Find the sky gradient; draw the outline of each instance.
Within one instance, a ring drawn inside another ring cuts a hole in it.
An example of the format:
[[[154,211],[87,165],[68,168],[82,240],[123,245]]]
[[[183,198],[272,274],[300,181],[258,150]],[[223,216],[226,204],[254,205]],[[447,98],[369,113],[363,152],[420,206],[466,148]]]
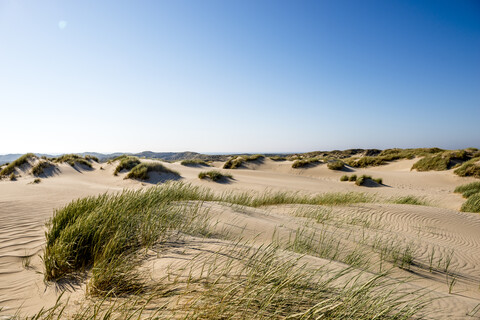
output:
[[[0,0],[0,154],[29,152],[54,153],[91,151],[100,152],[176,151],[219,152],[295,152],[355,148],[426,147],[459,148],[480,147],[480,1],[355,1],[336,0],[328,1],[223,1],[48,1]]]

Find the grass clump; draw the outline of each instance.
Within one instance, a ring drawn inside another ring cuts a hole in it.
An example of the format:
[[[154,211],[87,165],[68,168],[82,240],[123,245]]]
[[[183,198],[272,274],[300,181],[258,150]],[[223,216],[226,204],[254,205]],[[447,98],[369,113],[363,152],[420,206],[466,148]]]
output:
[[[12,181],[16,181],[17,179],[17,175],[16,177],[15,173],[12,172],[9,177],[9,180]]]
[[[98,157],[90,155],[85,155],[85,160],[92,161],[94,161],[98,163],[99,161]]]
[[[335,160],[335,161],[328,162],[327,167],[332,170],[342,170],[344,168],[344,164],[343,162],[339,160]]]
[[[471,183],[462,185],[455,188],[454,192],[457,193],[462,193],[462,195],[466,198],[467,198],[476,193],[480,193],[480,182],[473,182]]]
[[[127,175],[126,178],[128,179],[147,180],[149,179],[149,173],[152,172],[171,174],[176,175],[174,176],[179,176],[181,175],[177,172],[167,168],[161,164],[159,163],[152,163],[148,162],[150,163],[141,163],[137,165],[133,168],[131,170]]]
[[[36,157],[33,153],[27,153],[12,162],[7,164],[0,172],[0,176],[6,176],[10,175],[14,173],[15,169],[25,164],[27,164],[29,159],[37,158]]]
[[[357,179],[357,175],[354,174],[349,177],[349,181],[351,181],[355,182]]]
[[[343,175],[342,177],[341,175],[340,181],[349,181],[349,179],[348,175]]]
[[[480,178],[480,158],[474,158],[461,164],[458,168],[454,170],[454,173],[462,177],[471,176],[476,178]]]
[[[75,154],[66,154],[59,157],[51,159],[53,161],[57,163],[68,163],[70,166],[75,167],[75,164],[80,164],[85,166],[89,168],[92,168],[92,163],[91,165],[90,161],[83,157]]]
[[[285,161],[288,159],[284,156],[272,156],[268,158],[272,159],[270,160],[277,161]]]
[[[311,158],[295,160],[292,165],[292,168],[299,168],[307,166],[312,164],[316,164],[322,162],[319,158],[317,158],[313,157],[315,158]]]
[[[129,171],[141,163],[138,157],[132,156],[124,156],[119,159],[120,162],[115,169],[114,173],[115,177],[120,171],[125,170]]]
[[[37,184],[41,182],[41,179],[40,178],[36,178],[33,180],[33,184]]]
[[[233,176],[229,174],[222,173],[218,171],[214,170],[210,170],[212,171],[202,172],[200,172],[198,176],[200,180],[201,179],[206,179],[208,178],[213,181],[219,181],[223,179],[233,179]]]
[[[188,160],[182,160],[180,164],[184,166],[210,166],[206,161],[199,159],[190,159]]]
[[[465,212],[469,212],[480,213],[480,193],[477,193],[470,195],[465,203],[462,205],[461,210],[461,211]]]
[[[432,171],[430,170],[440,171],[447,170],[449,166],[450,162],[450,157],[439,154],[440,155],[427,156],[423,158],[418,161],[412,166],[412,170],[415,169],[418,171]]]
[[[400,204],[419,205],[428,205],[427,201],[424,200],[424,199],[411,195],[407,196],[404,196],[396,198],[391,199],[391,202],[395,204]]]
[[[38,162],[37,164],[32,167],[31,172],[34,176],[39,176],[43,174],[45,170],[55,166],[55,165],[48,161],[43,160],[43,161]]]
[[[223,167],[225,169],[234,169],[239,168],[243,163],[251,161],[260,160],[264,158],[264,156],[260,154],[256,154],[254,155],[249,155],[237,156],[233,157],[226,161]]]

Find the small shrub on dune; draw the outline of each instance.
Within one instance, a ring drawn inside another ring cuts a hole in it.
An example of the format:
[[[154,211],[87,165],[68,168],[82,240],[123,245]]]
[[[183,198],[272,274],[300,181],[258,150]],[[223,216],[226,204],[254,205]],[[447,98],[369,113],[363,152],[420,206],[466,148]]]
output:
[[[374,181],[378,184],[383,184],[383,179],[381,178],[376,178],[372,180]]]
[[[450,164],[450,158],[449,156],[445,156],[441,154],[431,156],[427,156],[421,159],[414,164],[411,169],[415,169],[418,171],[442,171],[447,170]]]
[[[38,176],[44,173],[45,170],[49,168],[56,166],[48,161],[41,161],[36,164],[36,165],[32,167],[31,172],[34,176]]]
[[[455,170],[454,171],[455,174],[462,177],[471,176],[476,178],[480,178],[480,158],[475,158],[466,162],[461,165]]]
[[[353,174],[353,175],[349,177],[349,181],[351,181],[355,182],[357,179],[357,175]]]
[[[206,161],[199,159],[189,159],[187,160],[182,160],[180,164],[184,166],[210,166]]]
[[[10,181],[16,181],[17,179],[17,178],[15,174],[16,173],[11,173],[9,177]]]
[[[340,181],[349,181],[349,177],[347,175],[343,175],[340,179]]]
[[[225,169],[235,169],[239,167],[245,162],[245,158],[241,157],[235,157],[226,161],[223,167]]]
[[[473,182],[471,183],[462,185],[455,188],[454,192],[457,193],[462,193],[462,195],[466,198],[467,198],[474,194],[479,193],[480,193],[480,182]]]
[[[172,174],[176,176],[180,176],[181,175],[177,172],[167,168],[161,164],[159,163],[141,163],[136,166],[127,174],[126,178],[128,179],[147,180],[150,178],[148,173],[153,172],[169,174]]]
[[[342,161],[336,160],[328,163],[327,166],[330,170],[342,170],[344,167],[344,163]]]
[[[286,161],[287,159],[286,157],[282,156],[273,156],[269,157],[271,160],[276,161]]]
[[[98,163],[99,161],[98,157],[90,155],[85,155],[85,160],[92,161],[94,161]]]
[[[41,179],[40,178],[36,178],[33,180],[33,184],[37,184],[41,182]]]
[[[90,168],[92,168],[92,166],[90,162],[86,159],[85,158],[75,154],[67,154],[56,158],[50,159],[53,161],[57,163],[68,163],[70,166],[75,167],[75,164],[80,164]]]
[[[10,163],[6,164],[6,165],[0,172],[0,176],[5,176],[10,175],[14,173],[15,169],[25,164],[27,164],[29,159],[33,159],[37,157],[32,153],[27,153],[15,160]]]
[[[204,172],[200,172],[198,176],[201,179],[206,179],[208,178],[212,180],[213,181],[219,181],[223,179],[233,179],[233,176],[229,174],[222,173],[218,171],[214,170],[210,170],[212,171]]]
[[[391,202],[395,204],[401,204],[420,205],[425,205],[429,204],[423,199],[415,196],[410,196],[412,195],[408,196],[404,196],[396,198],[391,199]]]
[[[114,175],[118,175],[119,172],[123,170],[127,170],[128,171],[132,169],[141,163],[138,157],[132,156],[125,156],[127,157],[123,157],[120,159],[120,163],[117,166],[114,172]]]
[[[292,165],[292,168],[299,168],[307,166],[313,164],[319,163],[322,161],[318,158],[309,158],[305,159],[295,160]]]
[[[357,178],[355,182],[356,185],[358,186],[362,186],[366,181],[366,180],[365,176],[361,176]]]
[[[469,196],[466,202],[462,205],[461,210],[461,211],[466,212],[480,213],[480,193],[477,192]]]

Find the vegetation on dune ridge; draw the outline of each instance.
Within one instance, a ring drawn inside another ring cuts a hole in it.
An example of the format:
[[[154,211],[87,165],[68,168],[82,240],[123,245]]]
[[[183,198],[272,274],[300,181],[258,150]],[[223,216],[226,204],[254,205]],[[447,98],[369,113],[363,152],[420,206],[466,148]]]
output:
[[[463,185],[459,186],[453,191],[456,193],[460,193],[468,200],[461,206],[461,211],[468,212],[480,213],[480,182],[473,182]]]
[[[322,159],[315,157],[313,158],[299,159],[294,161],[292,164],[292,168],[299,168],[314,164],[322,163],[323,161]]]
[[[112,297],[113,305],[79,308],[77,319],[139,318],[143,311],[146,319],[170,318],[164,312],[180,312],[183,319],[249,319],[253,318],[272,319],[372,319],[409,319],[425,305],[426,301],[419,298],[422,294],[404,291],[384,272],[374,275],[346,266],[335,271],[327,267],[310,268],[302,260],[304,254],[323,256],[318,250],[339,250],[343,247],[327,239],[329,234],[317,235],[298,230],[284,245],[276,242],[259,247],[247,245],[237,240],[227,241],[216,250],[210,250],[189,260],[183,269],[166,269],[167,275],[160,283],[145,283],[138,267],[146,248],[153,249],[179,239],[185,240],[186,235],[197,237],[214,237],[209,226],[215,225],[202,201],[213,201],[254,206],[288,203],[342,204],[374,199],[369,196],[358,194],[327,194],[315,196],[303,196],[297,193],[225,193],[218,195],[205,188],[176,182],[137,191],[128,190],[112,195],[105,194],[76,200],[58,210],[47,224],[46,241],[43,257],[45,280],[52,280],[78,276],[87,280],[88,294]],[[374,246],[383,256],[402,266],[413,261],[412,250],[392,242],[391,248],[379,242]],[[115,305],[118,296],[128,298],[121,301],[132,301],[132,297],[144,297],[146,303],[153,301],[150,307],[129,305],[124,310]],[[54,308],[44,311],[36,318],[60,319],[63,308],[59,303]],[[156,304],[155,298],[167,296],[181,297],[172,309],[159,307],[164,303]],[[353,267],[359,260],[358,251],[344,257]],[[91,299],[92,303],[103,303],[107,299]],[[328,241],[316,244],[311,239]]]
[[[333,160],[335,161],[329,161],[327,165],[328,169],[335,170],[342,170],[344,167],[344,163],[342,161],[338,160]]]
[[[45,170],[51,168],[55,167],[56,166],[52,163],[46,160],[42,160],[32,167],[31,172],[34,176],[39,176],[43,174]]]
[[[187,160],[182,160],[180,164],[184,166],[210,166],[206,161],[199,159],[189,159]]]
[[[10,175],[14,173],[15,169],[23,165],[28,163],[28,160],[36,158],[36,156],[32,153],[27,153],[18,158],[7,165],[0,171],[0,176],[5,176]]]
[[[154,163],[148,162],[146,163],[141,163],[132,168],[130,172],[127,174],[126,179],[148,180],[150,178],[148,173],[153,172],[171,174],[179,177],[180,175],[179,173],[173,170],[167,168],[163,165],[159,163]]]
[[[125,170],[129,171],[141,163],[138,157],[132,156],[121,156],[123,157],[118,157],[119,161],[120,161],[114,171],[114,175],[118,175],[119,171]]]
[[[75,154],[67,154],[54,158],[48,159],[56,163],[67,163],[74,168],[75,164],[80,164],[90,168],[92,168],[92,165],[88,159],[79,155]],[[92,156],[88,158],[93,161]]]
[[[204,179],[208,178],[212,180],[213,181],[219,181],[223,179],[233,179],[233,176],[230,174],[226,173],[222,173],[216,170],[212,170],[210,171],[205,172],[200,172],[198,176],[199,179]]]
[[[393,198],[389,201],[395,204],[404,204],[417,205],[421,205],[425,206],[429,204],[429,203],[422,198],[411,195],[407,196],[403,196],[395,198]]]
[[[246,162],[258,160],[264,158],[264,155],[258,154],[254,154],[256,155],[249,155],[235,156],[226,161],[223,167],[225,169],[234,169],[238,168],[243,164]]]
[[[476,178],[480,178],[480,157],[477,157],[465,162],[458,167],[458,168],[454,170],[454,173],[462,177],[471,176]]]
[[[377,166],[384,165],[392,161],[403,159],[412,159],[417,156],[423,156],[437,153],[445,151],[438,148],[430,148],[408,149],[396,149],[388,149],[381,151],[378,155],[372,156],[365,156],[358,158],[353,158],[345,159],[344,162],[348,165],[352,167],[363,168],[371,166]]]
[[[269,157],[271,160],[276,161],[286,161],[287,159],[287,157],[283,156],[273,156]]]
[[[369,180],[373,181],[378,184],[381,185],[383,184],[383,179],[381,178],[372,178],[371,176],[365,175],[358,177],[355,174],[351,176],[345,175],[341,176],[340,181],[344,182],[347,181],[351,181],[355,182],[356,185],[361,186],[363,185]]]

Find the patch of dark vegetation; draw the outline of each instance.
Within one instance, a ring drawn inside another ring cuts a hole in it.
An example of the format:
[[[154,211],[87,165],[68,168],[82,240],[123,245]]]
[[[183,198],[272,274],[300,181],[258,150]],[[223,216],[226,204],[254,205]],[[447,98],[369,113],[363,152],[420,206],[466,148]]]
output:
[[[349,179],[348,175],[343,175],[342,177],[341,175],[340,181],[349,181]]]
[[[324,161],[319,158],[305,158],[307,159],[303,159],[295,160],[292,165],[292,168],[300,168],[317,164],[322,163]]]
[[[271,160],[276,161],[286,161],[287,159],[287,157],[283,156],[273,156],[269,157]]]
[[[459,186],[453,191],[462,194],[468,200],[461,206],[461,211],[468,212],[480,213],[480,182],[474,182]]]
[[[66,154],[59,157],[48,159],[56,163],[67,163],[74,168],[76,164],[78,164],[83,165],[89,168],[92,168],[92,165],[89,160],[88,160],[84,157],[80,156],[76,154]]]
[[[37,184],[41,182],[41,179],[40,178],[36,178],[33,180],[33,184]]]
[[[206,161],[199,159],[190,159],[188,160],[182,160],[180,164],[184,166],[210,166]]]
[[[428,148],[406,149],[400,149],[397,148],[393,149],[387,149],[382,151],[377,155],[371,156],[367,155],[359,158],[354,158],[346,159],[344,162],[351,167],[362,168],[373,166],[377,166],[384,165],[390,162],[403,159],[412,159],[418,156],[424,156],[444,152],[444,149],[434,148]]]
[[[338,160],[333,160],[335,161],[329,161],[327,165],[328,169],[335,170],[342,170],[344,167],[344,163],[342,161]]]
[[[42,160],[32,167],[31,172],[34,176],[39,176],[43,174],[44,174],[45,170],[51,168],[55,167],[55,165],[49,161],[47,160]]]
[[[32,153],[28,153],[23,155],[17,159],[6,165],[0,172],[0,176],[6,176],[10,175],[16,171],[14,170],[21,166],[29,163],[28,160],[36,158],[36,156]]]
[[[120,172],[123,170],[129,171],[141,163],[139,159],[137,157],[131,156],[121,156],[123,157],[118,157],[119,163],[115,169],[114,172],[115,177]]]
[[[16,177],[15,173],[12,172],[9,177],[10,181],[16,181],[17,179],[17,175]]]
[[[455,166],[459,166],[458,175],[464,174],[473,175],[475,174],[475,160],[471,158],[477,153],[471,149],[466,149],[464,150],[445,151],[432,155],[428,155],[418,161],[412,166],[412,170],[416,169],[418,171],[442,171],[447,170]],[[469,163],[464,166],[462,164]]]
[[[393,198],[390,200],[392,203],[399,204],[421,205],[428,205],[428,204],[423,198],[415,197],[417,196],[408,195],[410,196],[405,196],[394,198]]]
[[[178,177],[181,175],[177,172],[167,168],[159,163],[153,163],[149,162],[147,163],[141,163],[137,165],[127,174],[126,179],[148,180],[150,178],[149,173],[153,172],[160,173],[171,174]]]
[[[226,161],[223,167],[225,169],[234,169],[239,168],[243,164],[246,162],[259,160],[263,160],[264,159],[264,155],[258,154],[254,155],[247,155],[237,156],[233,157]]]
[[[222,173],[218,171],[214,170],[211,170],[211,171],[204,172],[200,172],[198,176],[200,180],[201,179],[209,179],[216,182],[219,181],[229,179],[233,179],[233,176],[230,174],[226,173]]]
[[[480,157],[477,157],[465,162],[458,167],[458,168],[454,170],[454,173],[458,175],[459,176],[464,177],[471,176],[476,178],[480,178]]]

